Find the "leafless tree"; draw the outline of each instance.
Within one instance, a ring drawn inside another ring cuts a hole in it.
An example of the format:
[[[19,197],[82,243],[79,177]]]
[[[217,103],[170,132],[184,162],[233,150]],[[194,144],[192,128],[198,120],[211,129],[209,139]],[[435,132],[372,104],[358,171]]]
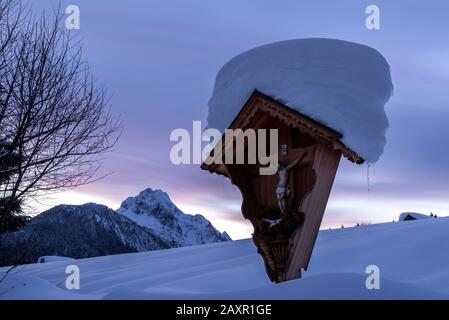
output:
[[[17,166],[0,166],[3,177],[0,181],[0,215],[16,215],[20,212],[22,199],[35,199],[49,192],[90,183],[95,180],[102,161],[101,155],[113,147],[120,133],[119,123],[111,114],[107,95],[104,89],[97,85],[87,64],[83,59],[81,45],[74,35],[64,27],[64,16],[59,9],[48,18],[45,13],[37,17],[24,9],[19,1],[0,1],[0,141],[3,145],[3,159],[15,157]],[[10,209],[2,211],[1,201]]]

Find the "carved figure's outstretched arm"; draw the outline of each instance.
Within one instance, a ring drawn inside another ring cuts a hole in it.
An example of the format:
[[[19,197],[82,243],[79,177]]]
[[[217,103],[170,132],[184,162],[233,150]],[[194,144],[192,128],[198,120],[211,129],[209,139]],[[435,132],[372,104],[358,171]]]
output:
[[[300,162],[306,157],[307,153],[308,152],[305,152],[294,161],[289,165],[287,166],[287,170],[289,170]]]

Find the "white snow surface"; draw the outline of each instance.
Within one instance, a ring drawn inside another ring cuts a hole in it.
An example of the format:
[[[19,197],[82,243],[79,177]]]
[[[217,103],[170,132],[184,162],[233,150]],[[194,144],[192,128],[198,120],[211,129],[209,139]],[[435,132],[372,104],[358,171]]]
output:
[[[289,40],[265,45],[250,50],[238,55],[225,64],[217,74],[212,96],[209,101],[208,127],[223,130],[227,128],[255,89],[343,134],[342,142],[361,156],[369,163],[375,163],[382,154],[386,139],[385,135],[388,127],[388,120],[383,107],[391,96],[393,87],[388,63],[378,51],[365,45],[334,39],[313,38]]]
[[[449,241],[449,218],[418,220],[412,223],[389,223],[341,229],[320,231],[309,268],[303,278],[276,285],[268,281],[261,258],[257,253],[252,241],[248,239],[164,250],[91,258],[68,262],[64,261],[19,266],[6,275],[9,268],[0,268],[0,299],[449,299],[449,257],[446,245]],[[66,265],[75,264],[80,268],[80,290],[65,290]],[[377,265],[380,270],[380,290],[366,290],[365,283],[368,276],[365,272],[368,265]]]
[[[405,213],[401,213],[399,217],[399,221],[404,221],[404,220],[407,216],[411,216],[417,220],[424,219],[432,218],[428,215],[422,214],[421,213],[411,212],[403,212]]]

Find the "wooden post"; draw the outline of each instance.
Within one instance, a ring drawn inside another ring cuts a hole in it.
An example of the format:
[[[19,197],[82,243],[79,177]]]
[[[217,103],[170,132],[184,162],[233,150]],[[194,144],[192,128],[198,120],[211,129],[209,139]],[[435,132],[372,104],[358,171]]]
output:
[[[313,168],[316,173],[316,180],[314,188],[311,192],[304,200],[299,211],[305,212],[304,224],[301,229],[296,231],[294,235],[292,254],[291,258],[288,264],[285,276],[285,280],[289,280],[297,278],[303,268],[307,270],[310,258],[310,253],[312,252],[330,194],[341,156],[339,152],[333,150],[327,147],[320,145],[316,150]]]
[[[300,277],[302,269],[307,270],[311,255],[342,154],[351,161],[359,164],[365,161],[340,141],[341,134],[295,111],[259,92],[255,91],[230,126],[230,129],[278,129],[278,146],[283,148],[278,151],[280,163],[291,164],[303,154],[307,155],[301,163],[292,167],[288,172],[288,188],[290,192],[283,198],[282,208],[285,204],[284,212],[275,195],[280,175],[265,176],[259,174],[260,164],[215,164],[210,158],[202,165],[202,169],[228,177],[239,189],[243,197],[242,212],[244,218],[250,220],[254,228],[253,239],[259,254],[263,257],[268,277],[276,283]],[[222,141],[223,148],[233,148],[234,156],[236,151],[233,143],[227,144]]]

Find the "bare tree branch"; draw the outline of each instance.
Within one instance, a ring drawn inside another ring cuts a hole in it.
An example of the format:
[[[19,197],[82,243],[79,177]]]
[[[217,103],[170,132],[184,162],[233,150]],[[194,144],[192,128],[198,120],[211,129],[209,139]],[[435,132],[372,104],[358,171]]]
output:
[[[9,178],[0,180],[0,197],[12,199],[34,198],[51,191],[82,185],[97,180],[96,175],[102,163],[102,155],[114,146],[120,134],[119,120],[112,116],[106,91],[102,88],[96,85],[88,65],[83,58],[81,46],[74,35],[64,28],[63,20],[64,16],[60,9],[49,19],[44,13],[40,18],[26,12],[19,1],[0,1],[0,141],[8,144],[8,152],[16,154],[21,159],[19,167],[0,166],[0,172]]]

